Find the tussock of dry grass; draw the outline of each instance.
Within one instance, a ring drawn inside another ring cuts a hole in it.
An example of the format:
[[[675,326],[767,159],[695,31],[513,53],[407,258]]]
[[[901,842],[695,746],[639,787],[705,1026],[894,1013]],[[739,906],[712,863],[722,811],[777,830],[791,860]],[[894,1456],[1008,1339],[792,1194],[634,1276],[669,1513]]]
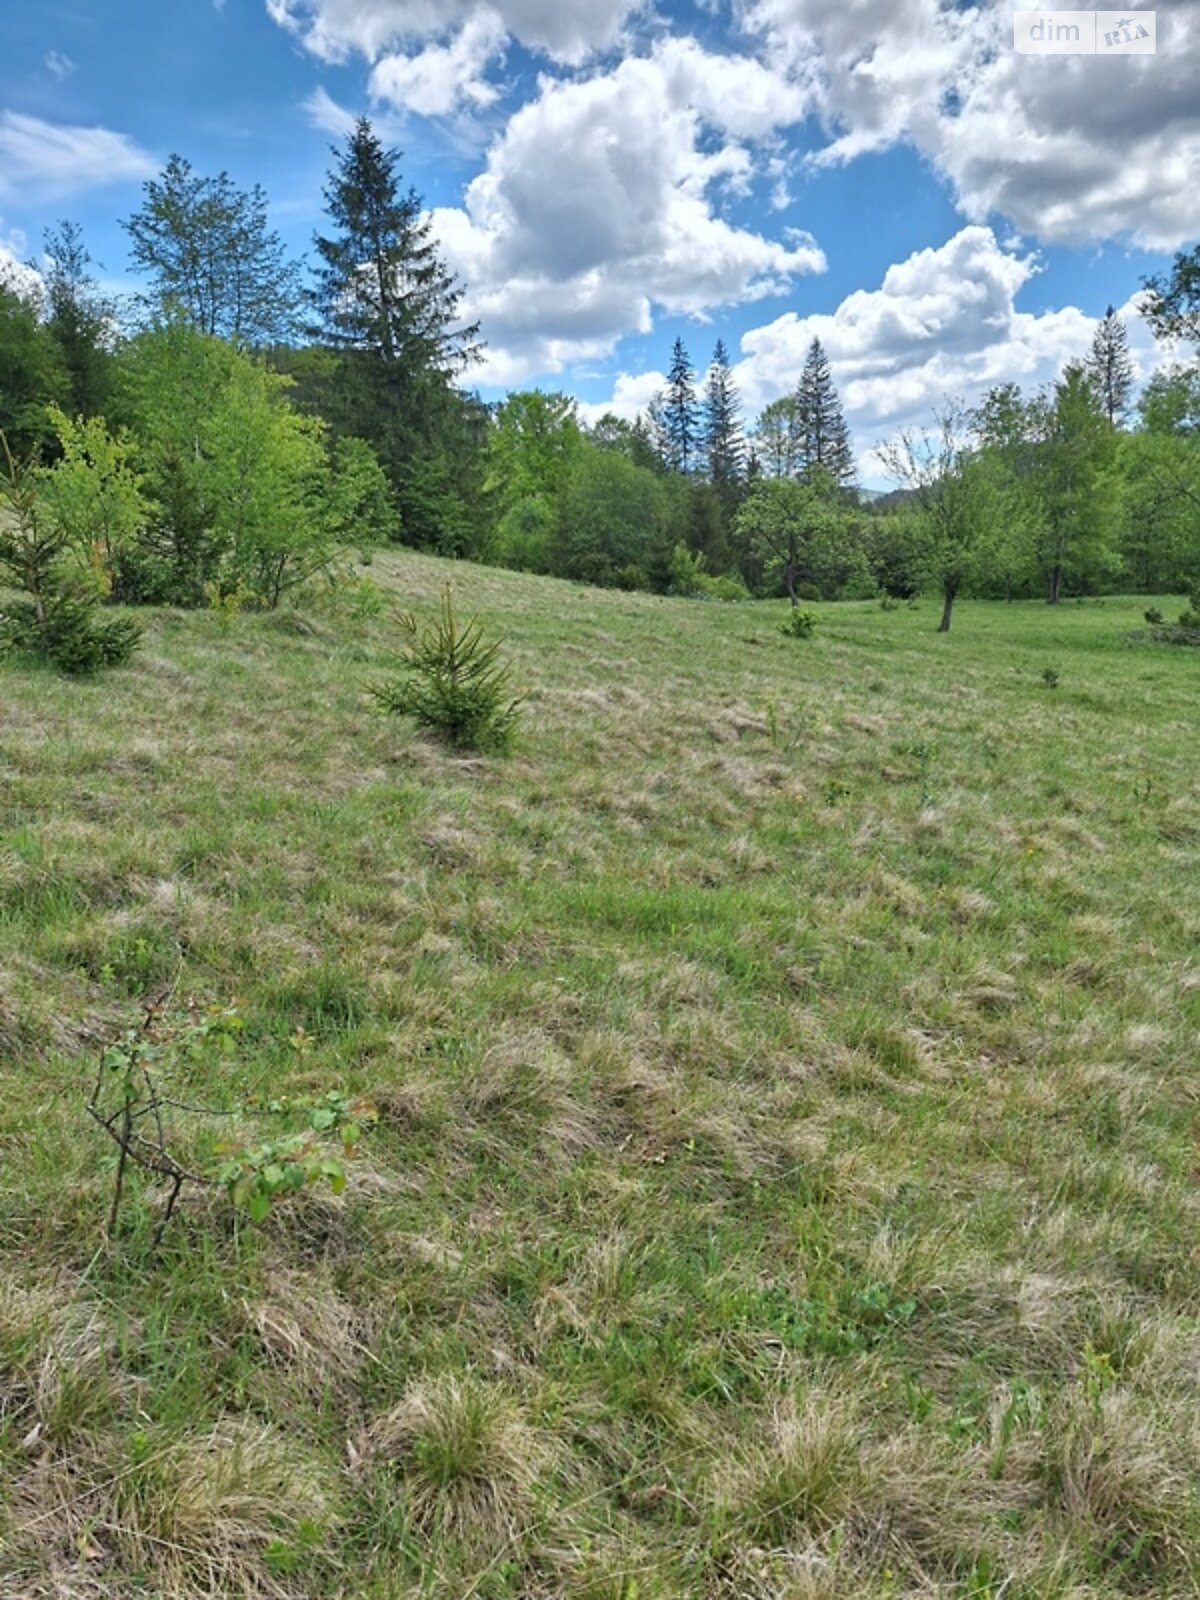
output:
[[[420,1535],[459,1546],[484,1558],[511,1544],[533,1510],[535,1485],[554,1460],[549,1446],[523,1417],[516,1403],[496,1386],[469,1374],[414,1381],[391,1410],[372,1420],[352,1449],[357,1467],[386,1474],[402,1495],[404,1512]]]

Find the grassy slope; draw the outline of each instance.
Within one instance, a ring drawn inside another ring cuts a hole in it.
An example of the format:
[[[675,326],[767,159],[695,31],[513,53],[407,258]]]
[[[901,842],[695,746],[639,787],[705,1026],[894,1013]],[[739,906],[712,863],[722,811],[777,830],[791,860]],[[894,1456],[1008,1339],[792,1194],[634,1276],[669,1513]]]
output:
[[[361,686],[385,658],[387,619],[261,617],[155,616],[136,666],[84,686],[12,664],[0,672],[0,1383],[0,1594],[371,1596],[1063,1597],[1200,1594],[1196,1047],[1199,1012],[1197,665],[1188,652],[1123,644],[1142,606],[961,606],[949,638],[933,635],[934,611],[826,606],[812,641],[781,639],[778,608],[664,602],[396,555],[373,573],[423,610],[452,573],[461,603],[499,624],[529,698],[521,747],[506,761],[459,761],[370,710]],[[177,995],[245,1002],[246,1047],[202,1093],[232,1105],[245,1088],[344,1085],[373,1095],[383,1115],[344,1198],[304,1197],[259,1229],[233,1228],[221,1203],[192,1203],[150,1259],[155,1192],[135,1191],[124,1248],[102,1248],[111,1164],[81,1105],[97,1043],[178,981]],[[285,1042],[299,1024],[317,1041],[301,1058]]]

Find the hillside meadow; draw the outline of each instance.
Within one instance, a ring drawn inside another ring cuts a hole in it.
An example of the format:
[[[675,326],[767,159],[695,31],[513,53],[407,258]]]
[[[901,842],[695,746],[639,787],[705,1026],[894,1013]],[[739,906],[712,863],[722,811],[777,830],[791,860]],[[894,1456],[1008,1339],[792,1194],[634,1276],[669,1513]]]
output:
[[[937,606],[823,605],[811,639],[781,637],[782,603],[713,604],[617,593],[394,552],[338,607],[255,615],[146,611],[144,645],[129,667],[80,683],[14,660],[0,668],[0,1588],[5,1600],[223,1596],[571,1600],[1081,1600],[1200,1594],[1200,1079],[1200,681],[1194,652],[1139,641],[1145,598],[1060,605],[962,603],[940,638]],[[131,1175],[115,1242],[105,1239],[115,1154],[84,1110],[99,1052],[154,1003],[176,1010],[237,1003],[244,1024],[229,1055],[181,1068],[180,1097],[226,1114],[171,1113],[172,1135],[197,1163],[262,1135],[265,1099],[342,1090],[374,1106],[342,1194],[306,1189],[255,1226],[219,1193],[189,1188],[154,1251],[163,1187]],[[461,758],[374,708],[366,692],[398,638],[391,603],[432,615],[444,582],[501,637],[526,703],[511,756]]]

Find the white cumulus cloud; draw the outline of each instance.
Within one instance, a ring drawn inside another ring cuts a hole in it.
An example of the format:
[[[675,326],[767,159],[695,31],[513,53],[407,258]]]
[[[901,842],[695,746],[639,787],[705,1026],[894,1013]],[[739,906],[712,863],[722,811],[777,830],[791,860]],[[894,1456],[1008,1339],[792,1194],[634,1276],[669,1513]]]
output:
[[[496,12],[485,9],[468,18],[446,45],[430,44],[414,55],[388,54],[377,61],[370,75],[370,92],[377,101],[386,101],[398,111],[428,116],[447,115],[463,104],[480,109],[496,100],[499,91],[485,79],[487,68],[502,52],[508,34]]]
[[[491,6],[481,6],[478,0],[266,0],[268,15],[297,36],[311,53],[326,61],[343,61],[357,53],[373,64],[385,53],[402,47],[405,52],[441,40],[487,11],[495,17],[503,33],[565,65],[578,65],[594,53],[617,46],[627,20],[645,6],[645,0],[492,0]]]
[[[1020,55],[1013,48],[1011,10],[990,0],[971,8],[944,0],[747,0],[743,22],[761,40],[769,60],[807,86],[825,125],[829,141],[812,158],[819,164],[851,161],[860,154],[908,140],[948,179],[967,218],[980,221],[997,212],[1042,242],[1080,243],[1123,235],[1148,248],[1174,248],[1188,239],[1196,227],[1194,197],[1200,151],[1200,0],[1184,0],[1158,13],[1158,54],[1141,57],[1058,56],[1042,58]]]
[[[649,332],[654,308],[694,315],[786,291],[799,275],[825,270],[823,252],[806,234],[780,241],[731,222],[720,213],[723,194],[744,189],[756,171],[755,149],[737,135],[757,136],[797,115],[797,104],[784,86],[769,84],[757,69],[748,75],[753,94],[727,95],[720,92],[729,64],[691,45],[672,42],[648,57],[628,58],[611,71],[583,80],[542,79],[537,97],[514,114],[465,194],[463,207],[437,210],[433,222],[447,258],[468,286],[471,313],[482,319],[490,347],[485,381],[506,382],[604,354],[627,332]]]

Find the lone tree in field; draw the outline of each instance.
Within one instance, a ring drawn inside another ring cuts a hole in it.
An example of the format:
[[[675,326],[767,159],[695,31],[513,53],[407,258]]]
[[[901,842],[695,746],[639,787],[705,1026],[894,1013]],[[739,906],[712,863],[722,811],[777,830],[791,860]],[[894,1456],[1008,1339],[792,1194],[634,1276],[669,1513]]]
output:
[[[317,338],[340,355],[342,368],[336,400],[338,430],[364,437],[375,447],[398,492],[403,525],[416,542],[446,545],[445,523],[454,517],[446,456],[471,425],[468,402],[453,385],[479,357],[478,324],[464,324],[459,316],[464,289],[442,260],[421,199],[414,189],[401,190],[398,152],[385,148],[367,119],[362,117],[339,150],[324,193],[331,231],[314,239],[319,260],[314,302],[318,317]]]
[[[661,432],[664,456],[668,466],[674,470],[686,474],[696,467],[701,441],[701,426],[695,388],[695,372],[682,339],[677,337],[674,343],[667,383],[657,410],[657,419]]]
[[[854,467],[848,431],[827,358],[819,339],[813,338],[796,391],[793,424],[795,430],[791,453],[798,477],[807,480],[819,469],[828,475],[838,487],[848,487],[854,480]]]
[[[919,563],[924,579],[941,592],[943,607],[938,632],[949,632],[956,598],[976,578],[986,531],[985,486],[971,442],[968,419],[960,406],[952,403],[936,414],[933,431],[904,431],[897,440],[881,446],[878,452],[887,472],[909,495],[921,527],[922,545]]]
[[[818,472],[811,481],[801,483],[789,478],[761,479],[752,489],[736,515],[735,533],[740,545],[767,577],[780,582],[793,609],[799,605],[798,584],[813,573],[828,545],[837,537],[838,521],[835,487],[827,476]]]
[[[1097,327],[1090,354],[1085,364],[1087,373],[1095,388],[1102,407],[1111,425],[1117,426],[1127,412],[1133,386],[1133,364],[1129,349],[1128,336],[1124,324],[1111,304]]]
[[[173,153],[159,178],[145,183],[142,207],[123,224],[130,238],[133,262],[152,279],[153,288],[143,299],[158,317],[180,314],[202,332],[256,348],[284,340],[296,330],[301,291],[298,267],[286,257],[280,236],[268,227],[266,195],[259,185],[241,192],[224,171],[213,178],[196,174],[187,160]]]
[[[736,503],[744,477],[745,447],[741,432],[740,403],[723,340],[718,339],[706,382],[703,407],[703,440],[709,478],[727,516]]]

